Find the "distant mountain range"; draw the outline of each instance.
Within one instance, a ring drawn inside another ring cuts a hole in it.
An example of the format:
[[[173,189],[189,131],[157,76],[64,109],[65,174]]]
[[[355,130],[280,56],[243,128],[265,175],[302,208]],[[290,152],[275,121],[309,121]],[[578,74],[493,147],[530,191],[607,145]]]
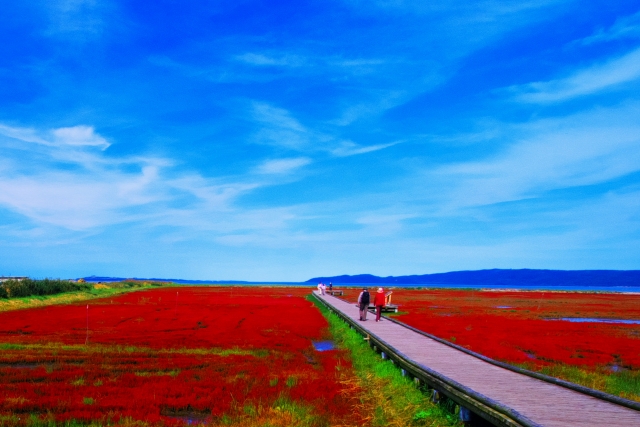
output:
[[[310,279],[306,283],[329,282],[344,284],[354,284],[358,283],[377,284],[420,285],[418,284],[463,285],[510,286],[640,286],[640,270],[546,270],[524,269],[491,269],[489,270],[463,271],[418,275],[381,277],[368,274],[335,276],[329,277],[317,277]]]

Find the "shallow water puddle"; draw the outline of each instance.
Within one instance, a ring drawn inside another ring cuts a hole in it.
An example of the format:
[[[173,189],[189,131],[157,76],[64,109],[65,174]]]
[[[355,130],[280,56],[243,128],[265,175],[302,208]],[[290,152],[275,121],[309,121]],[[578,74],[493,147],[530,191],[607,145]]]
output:
[[[336,348],[334,343],[331,341],[317,341],[319,342],[314,342],[312,343],[315,350],[319,352],[333,350]]]
[[[181,421],[188,425],[196,425],[205,424],[209,421],[211,417],[209,411],[200,411],[189,409],[175,410],[164,408],[160,411],[160,415],[161,415],[172,420]]]
[[[36,363],[32,362],[12,363],[6,363],[2,362],[4,363],[0,363],[0,368],[4,368],[25,369],[35,369],[39,367],[43,367],[47,368],[53,366],[50,364]]]
[[[513,307],[511,306],[496,306],[493,308],[502,309],[508,309]]]
[[[206,424],[209,420],[209,418],[207,417],[194,416],[190,415],[179,416],[175,415],[177,416],[164,416],[167,418],[178,421],[182,421],[187,425],[197,425]]]

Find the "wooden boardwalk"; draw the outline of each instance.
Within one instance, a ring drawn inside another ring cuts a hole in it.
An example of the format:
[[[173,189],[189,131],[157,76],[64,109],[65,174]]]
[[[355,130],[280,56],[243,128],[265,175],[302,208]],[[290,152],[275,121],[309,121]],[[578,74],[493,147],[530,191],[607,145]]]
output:
[[[373,342],[389,352],[389,356],[410,372],[414,364],[417,371],[424,370],[449,381],[456,396],[459,390],[466,390],[469,395],[474,395],[481,405],[463,405],[498,425],[561,427],[592,426],[596,427],[615,426],[640,426],[640,411],[614,403],[498,366],[425,336],[405,326],[385,319],[379,323],[375,322],[375,316],[369,313],[366,322],[359,322],[359,310],[354,304],[329,295],[321,296],[317,291],[315,295],[364,334],[370,334]],[[497,411],[504,420],[496,423],[496,416],[490,416],[495,407],[507,409]],[[483,397],[488,411],[482,415]],[[448,396],[448,389],[443,386],[438,388]],[[408,359],[412,363],[404,363],[401,359]],[[465,401],[458,398],[460,405]]]

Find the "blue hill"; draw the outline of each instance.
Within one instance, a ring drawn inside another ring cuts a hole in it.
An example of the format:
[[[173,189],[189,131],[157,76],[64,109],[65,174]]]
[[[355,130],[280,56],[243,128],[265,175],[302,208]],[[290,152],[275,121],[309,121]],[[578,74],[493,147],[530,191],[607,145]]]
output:
[[[491,270],[461,271],[420,275],[396,276],[381,277],[368,274],[321,277],[312,278],[306,283],[329,282],[347,284],[365,283],[370,284],[380,284],[416,285],[420,284],[510,286],[640,286],[640,270],[546,270],[524,269],[489,269]]]

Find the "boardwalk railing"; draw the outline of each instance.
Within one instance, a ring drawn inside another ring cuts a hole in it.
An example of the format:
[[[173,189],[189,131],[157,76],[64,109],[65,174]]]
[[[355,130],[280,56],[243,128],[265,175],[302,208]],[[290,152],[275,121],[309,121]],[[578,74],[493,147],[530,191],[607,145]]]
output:
[[[313,293],[316,299],[357,331],[368,338],[369,345],[381,353],[383,358],[389,359],[401,369],[405,375],[409,375],[414,378],[416,382],[421,381],[430,388],[438,391],[462,407],[471,411],[496,426],[504,426],[541,427],[541,425],[513,409],[471,389],[460,383],[415,361],[355,320]],[[424,332],[391,318],[386,317],[385,321],[390,321],[428,338],[480,359],[490,364],[558,386],[631,409],[640,411],[640,403],[625,399],[565,381],[503,363],[494,360]],[[486,378],[490,382],[492,378]]]

